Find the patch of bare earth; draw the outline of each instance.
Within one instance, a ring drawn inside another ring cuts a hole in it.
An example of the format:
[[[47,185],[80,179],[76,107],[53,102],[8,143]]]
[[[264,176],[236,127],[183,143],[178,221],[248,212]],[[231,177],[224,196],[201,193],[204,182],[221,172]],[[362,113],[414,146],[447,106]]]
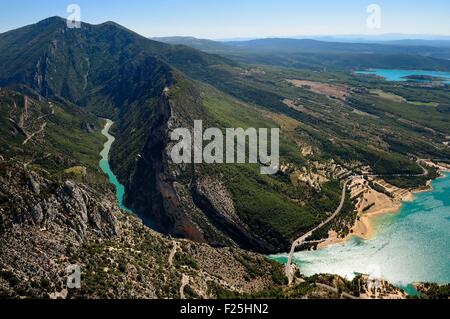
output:
[[[305,114],[312,116],[312,117],[321,118],[321,115],[318,113],[308,109],[302,105],[292,100],[288,99],[284,99],[282,102],[287,106],[292,109]]]
[[[329,96],[327,97],[338,99],[344,101],[350,96],[350,90],[347,86],[340,84],[332,84],[303,80],[287,80],[288,82],[296,87],[305,89],[314,93]]]

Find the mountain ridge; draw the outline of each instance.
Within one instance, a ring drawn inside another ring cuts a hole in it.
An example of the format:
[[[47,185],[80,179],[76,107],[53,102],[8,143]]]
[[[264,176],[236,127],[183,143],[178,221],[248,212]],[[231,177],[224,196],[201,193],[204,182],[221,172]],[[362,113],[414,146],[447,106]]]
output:
[[[202,51],[218,54],[240,62],[249,63],[258,63],[281,66],[295,66],[292,62],[288,65],[284,61],[303,59],[310,62],[302,65],[302,67],[314,68],[316,63],[330,68],[345,69],[351,69],[356,67],[365,68],[380,67],[375,63],[381,58],[394,60],[398,68],[426,68],[449,70],[450,48],[446,45],[441,46],[425,45],[421,46],[422,42],[411,42],[406,45],[400,43],[378,42],[362,42],[352,41],[342,42],[324,41],[320,39],[297,38],[267,38],[239,41],[220,42],[189,37],[168,37],[166,38],[158,38],[159,41],[175,44],[187,45]],[[332,65],[332,59],[338,60],[347,55],[351,58],[337,65]],[[362,61],[361,66],[354,66],[352,60]],[[376,62],[371,62],[365,58],[370,55]],[[322,61],[315,59],[313,55],[321,55]]]

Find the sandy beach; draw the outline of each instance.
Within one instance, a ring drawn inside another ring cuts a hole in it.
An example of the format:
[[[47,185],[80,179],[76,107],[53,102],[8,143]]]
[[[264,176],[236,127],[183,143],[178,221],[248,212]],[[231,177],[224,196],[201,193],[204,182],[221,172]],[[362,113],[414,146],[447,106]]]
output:
[[[374,222],[373,219],[378,216],[386,214],[391,214],[396,213],[400,211],[402,204],[392,206],[391,208],[382,209],[369,213],[358,216],[358,219],[352,229],[353,233],[346,238],[347,241],[351,236],[357,236],[363,239],[368,240],[372,239],[376,234],[376,230],[374,226]]]
[[[390,209],[386,209],[371,213],[358,216],[358,219],[352,229],[352,233],[343,238],[337,236],[339,235],[334,231],[329,231],[329,237],[322,243],[318,244],[317,248],[320,249],[328,247],[337,244],[341,244],[346,242],[355,236],[361,238],[365,240],[369,240],[375,237],[376,231],[373,219],[378,216],[385,214],[390,214],[395,213],[399,211],[402,205],[398,205],[400,206]]]
[[[383,181],[378,181],[378,183],[383,185],[385,188],[390,190],[392,197],[376,191],[369,187],[363,179],[358,177],[353,180],[351,186],[351,197],[361,196],[356,206],[358,213],[357,219],[349,235],[343,238],[338,237],[338,234],[334,231],[330,231],[326,240],[317,246],[318,249],[325,248],[331,245],[340,244],[345,242],[356,236],[368,241],[376,236],[376,229],[373,219],[381,215],[399,213],[403,203],[414,200],[414,193],[429,191],[431,190],[431,180],[427,186],[412,192],[407,190],[398,188],[388,184]]]
[[[365,240],[371,240],[376,234],[376,227],[373,219],[381,215],[398,213],[404,202],[414,201],[414,194],[424,192],[432,191],[432,180],[428,181],[426,186],[410,191],[390,185],[383,181],[375,181],[391,192],[391,196],[376,191],[369,187],[362,178],[359,177],[354,179],[350,185],[352,198],[359,196],[360,198],[356,206],[358,213],[357,219],[351,230],[351,234],[343,238],[339,237],[335,231],[330,231],[328,238],[317,246],[318,250],[332,245],[344,243],[355,236],[359,237]],[[436,167],[440,170],[441,174],[450,171],[450,167],[437,164],[426,161],[427,165]]]

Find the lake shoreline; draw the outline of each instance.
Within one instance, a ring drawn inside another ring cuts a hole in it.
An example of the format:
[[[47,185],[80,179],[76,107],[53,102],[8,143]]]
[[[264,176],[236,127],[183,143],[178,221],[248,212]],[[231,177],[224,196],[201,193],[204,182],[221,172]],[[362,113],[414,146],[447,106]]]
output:
[[[450,174],[450,166],[443,166],[433,163],[433,166],[439,168],[439,174],[440,176],[433,180],[428,180],[427,185],[410,191],[406,197],[396,199],[389,207],[382,208],[369,213],[358,214],[354,225],[351,229],[352,233],[343,238],[338,237],[338,234],[334,231],[330,231],[327,239],[323,242],[317,245],[317,249],[323,249],[334,245],[346,243],[355,237],[365,240],[373,240],[377,235],[376,219],[381,216],[392,214],[399,214],[405,203],[411,202],[415,200],[415,195],[417,194],[431,192],[433,191],[433,182],[441,178],[445,178],[446,174]]]
[[[377,68],[369,69],[371,68],[364,70],[359,70],[352,72],[357,75],[371,76],[391,82],[397,82],[423,84],[438,84],[446,85],[450,84],[450,72],[446,71],[430,70],[419,70],[397,69],[381,69]],[[407,76],[429,76],[442,78],[442,81],[427,81],[409,80],[408,82]]]
[[[395,214],[383,214],[374,222],[378,232],[370,241],[354,236],[347,242],[330,246],[324,249],[299,251],[294,254],[293,261],[300,269],[302,274],[306,276],[311,276],[322,273],[335,274],[351,280],[358,274],[372,275],[387,281],[403,289],[409,289],[414,282],[426,282],[440,284],[448,284],[450,280],[450,270],[447,266],[450,249],[450,241],[448,224],[450,220],[450,170],[446,169],[444,174],[439,178],[434,180],[432,191],[415,193],[414,202],[404,202],[401,210]],[[287,263],[287,254],[268,256],[277,262]]]

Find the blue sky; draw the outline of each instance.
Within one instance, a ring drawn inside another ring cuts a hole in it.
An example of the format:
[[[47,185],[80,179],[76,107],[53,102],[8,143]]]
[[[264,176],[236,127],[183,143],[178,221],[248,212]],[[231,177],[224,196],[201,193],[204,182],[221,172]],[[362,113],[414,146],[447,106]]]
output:
[[[56,15],[67,17],[66,9],[68,5],[74,3],[80,5],[82,20],[94,24],[110,20],[117,22],[145,36],[154,36],[189,35],[204,38],[221,39],[226,38],[317,35],[362,34],[381,34],[392,33],[450,35],[450,0],[420,0],[301,0],[70,0],[0,0],[0,33],[25,25],[34,23],[47,17]],[[381,29],[371,29],[367,27],[367,6],[374,3],[381,7]]]

